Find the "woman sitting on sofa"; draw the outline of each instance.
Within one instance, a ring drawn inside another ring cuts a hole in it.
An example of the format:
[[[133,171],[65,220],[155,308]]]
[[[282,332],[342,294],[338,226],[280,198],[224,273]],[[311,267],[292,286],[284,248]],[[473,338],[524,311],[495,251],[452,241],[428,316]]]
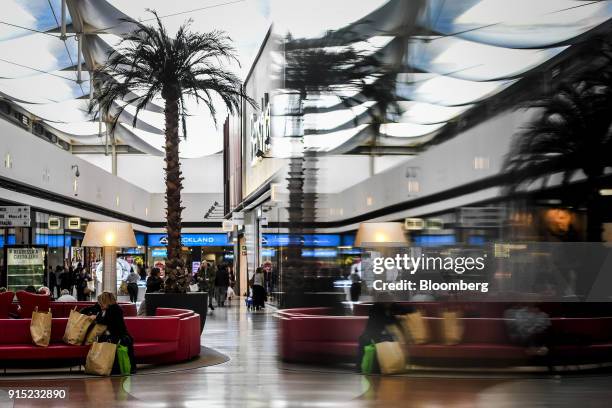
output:
[[[102,292],[97,299],[97,303],[90,307],[82,309],[81,313],[87,315],[98,324],[106,325],[107,331],[97,340],[101,342],[109,341],[116,344],[120,342],[124,346],[128,347],[128,352],[131,364],[132,373],[136,372],[136,365],[134,357],[133,339],[128,332],[125,322],[122,309],[117,303],[115,295],[110,292]],[[116,358],[112,373],[119,373],[118,361]]]

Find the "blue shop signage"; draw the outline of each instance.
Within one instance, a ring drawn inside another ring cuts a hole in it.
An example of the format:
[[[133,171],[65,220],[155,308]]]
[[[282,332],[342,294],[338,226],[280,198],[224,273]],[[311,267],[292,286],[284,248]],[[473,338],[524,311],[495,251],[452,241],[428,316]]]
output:
[[[309,247],[336,247],[340,245],[341,240],[340,235],[334,234],[315,234],[299,235],[279,234],[262,234],[262,246],[269,247],[278,247],[299,245]]]
[[[187,247],[208,246],[228,246],[233,245],[228,242],[226,234],[182,234],[181,239],[182,245]],[[148,246],[156,247],[157,246],[165,246],[167,243],[167,234],[149,234],[148,239]]]

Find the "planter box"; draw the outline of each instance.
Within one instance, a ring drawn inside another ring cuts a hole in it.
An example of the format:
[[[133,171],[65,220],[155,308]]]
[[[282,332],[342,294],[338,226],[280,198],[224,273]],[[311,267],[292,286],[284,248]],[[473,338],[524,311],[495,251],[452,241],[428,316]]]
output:
[[[185,309],[191,310],[200,315],[201,331],[203,330],[207,314],[208,300],[208,292],[191,292],[189,293],[146,293],[145,296],[146,312],[148,316],[154,316],[157,308],[158,307]]]

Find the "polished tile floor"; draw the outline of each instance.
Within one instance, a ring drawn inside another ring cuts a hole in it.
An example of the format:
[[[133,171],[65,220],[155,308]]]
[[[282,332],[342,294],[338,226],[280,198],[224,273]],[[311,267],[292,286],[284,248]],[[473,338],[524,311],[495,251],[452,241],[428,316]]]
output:
[[[224,364],[174,373],[139,375],[128,378],[68,378],[53,380],[37,380],[3,381],[0,376],[0,407],[107,407],[119,406],[134,407],[402,407],[462,407],[609,407],[612,400],[612,376],[598,375],[576,375],[557,377],[526,378],[517,376],[457,375],[450,377],[433,374],[416,373],[409,376],[367,378],[343,369],[288,365],[278,361],[276,357],[276,321],[272,312],[249,312],[241,306],[218,308],[208,318],[201,343],[227,355],[232,359]],[[29,388],[64,388],[69,395],[65,400],[9,400],[7,391],[14,387]]]

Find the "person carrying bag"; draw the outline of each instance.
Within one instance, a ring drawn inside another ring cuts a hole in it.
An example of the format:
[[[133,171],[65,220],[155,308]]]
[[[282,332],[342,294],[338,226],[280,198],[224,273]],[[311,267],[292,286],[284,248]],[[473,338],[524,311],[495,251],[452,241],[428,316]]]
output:
[[[38,346],[45,347],[49,345],[51,335],[52,319],[52,315],[50,310],[47,312],[39,312],[36,306],[32,314],[30,326],[30,331],[33,343]]]
[[[116,357],[113,361],[112,374],[116,374],[123,373],[120,359],[124,359],[126,354],[130,364],[129,370],[134,373],[136,369],[133,347],[133,340],[129,333],[123,316],[123,312],[121,308],[117,303],[115,295],[109,292],[103,292],[98,296],[96,305],[86,308],[81,311],[91,322],[95,321],[97,325],[105,325],[106,329],[103,334],[99,335],[97,342],[101,343],[107,341],[119,346],[119,352],[114,354]],[[123,365],[124,370],[126,366],[124,360]]]

